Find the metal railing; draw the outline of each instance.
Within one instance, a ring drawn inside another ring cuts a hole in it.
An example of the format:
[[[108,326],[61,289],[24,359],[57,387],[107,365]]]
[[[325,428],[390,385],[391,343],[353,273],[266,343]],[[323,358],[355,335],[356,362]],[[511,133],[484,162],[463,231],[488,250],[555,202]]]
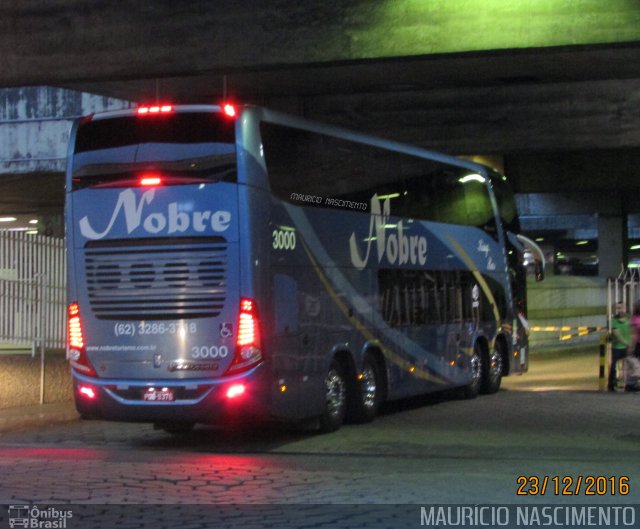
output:
[[[34,356],[38,348],[41,352],[50,348],[57,349],[64,348],[66,344],[65,330],[66,280],[66,269],[64,240],[40,235],[33,235],[22,232],[0,231],[0,343],[18,346],[30,347]]]
[[[628,314],[633,314],[634,308],[640,297],[640,274],[637,268],[623,268],[617,278],[609,278],[607,292],[607,318],[608,332],[606,336],[610,339],[602,340],[600,348],[600,390],[604,391],[607,387],[606,370],[606,366],[611,364],[612,346],[611,340],[612,330],[612,320],[616,312],[616,305],[621,302],[626,308]]]
[[[623,268],[617,278],[608,278],[607,301],[607,307],[608,311],[607,315],[608,327],[609,332],[611,332],[611,321],[615,311],[615,305],[623,302],[629,314],[633,313],[634,304],[640,299],[640,274],[637,268]]]

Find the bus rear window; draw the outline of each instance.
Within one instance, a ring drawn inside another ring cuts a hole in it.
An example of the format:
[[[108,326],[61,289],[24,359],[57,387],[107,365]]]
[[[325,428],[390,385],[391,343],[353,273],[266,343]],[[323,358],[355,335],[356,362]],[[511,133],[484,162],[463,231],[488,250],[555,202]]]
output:
[[[78,129],[74,148],[72,184],[74,189],[95,186],[126,184],[140,174],[149,171],[158,172],[170,178],[172,182],[178,183],[183,179],[185,183],[197,180],[214,181],[236,181],[235,122],[215,113],[176,113],[154,116],[131,116],[91,121],[82,124]]]

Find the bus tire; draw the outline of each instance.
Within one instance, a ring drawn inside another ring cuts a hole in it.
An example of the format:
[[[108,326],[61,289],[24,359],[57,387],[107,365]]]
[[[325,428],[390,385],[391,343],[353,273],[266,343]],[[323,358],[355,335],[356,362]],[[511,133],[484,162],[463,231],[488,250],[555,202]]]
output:
[[[476,341],[470,361],[470,368],[472,379],[470,383],[463,387],[463,394],[464,398],[469,399],[475,398],[479,394],[482,381],[483,359],[484,361],[483,349],[479,342]]]
[[[324,386],[325,395],[323,412],[320,416],[319,425],[319,430],[323,433],[327,433],[335,431],[339,429],[343,423],[346,415],[347,395],[347,384],[344,367],[334,358],[325,377]]]
[[[487,353],[482,364],[482,381],[480,389],[481,393],[486,394],[492,394],[497,392],[500,388],[503,370],[504,355],[502,342],[496,338],[491,356]]]
[[[383,384],[383,380],[381,375],[382,371],[380,364],[371,354],[364,357],[361,374],[356,381],[352,399],[352,410],[351,417],[353,421],[363,423],[370,422],[376,417],[382,398]]]

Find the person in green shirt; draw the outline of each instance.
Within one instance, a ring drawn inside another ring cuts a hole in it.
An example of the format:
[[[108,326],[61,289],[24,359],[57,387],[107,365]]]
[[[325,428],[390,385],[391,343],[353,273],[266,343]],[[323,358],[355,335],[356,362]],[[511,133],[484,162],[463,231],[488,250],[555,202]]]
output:
[[[616,314],[612,319],[611,327],[612,329],[612,355],[608,381],[608,391],[616,391],[617,371],[617,361],[625,359],[631,338],[630,333],[630,324],[624,303],[618,303],[616,306]]]

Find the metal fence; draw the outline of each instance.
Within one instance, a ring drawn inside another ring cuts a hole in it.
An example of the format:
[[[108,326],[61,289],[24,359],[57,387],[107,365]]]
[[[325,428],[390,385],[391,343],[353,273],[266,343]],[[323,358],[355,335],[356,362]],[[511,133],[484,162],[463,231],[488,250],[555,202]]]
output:
[[[608,283],[607,303],[608,313],[608,322],[609,332],[611,332],[611,320],[615,312],[615,305],[623,302],[629,314],[633,313],[634,306],[640,299],[640,271],[636,268],[622,270],[617,278],[609,278]]]
[[[66,344],[65,327],[65,302],[66,269],[64,240],[40,235],[35,235],[18,232],[0,231],[0,343],[10,346],[31,347],[33,354],[39,348],[42,352],[46,348],[64,348]]]

